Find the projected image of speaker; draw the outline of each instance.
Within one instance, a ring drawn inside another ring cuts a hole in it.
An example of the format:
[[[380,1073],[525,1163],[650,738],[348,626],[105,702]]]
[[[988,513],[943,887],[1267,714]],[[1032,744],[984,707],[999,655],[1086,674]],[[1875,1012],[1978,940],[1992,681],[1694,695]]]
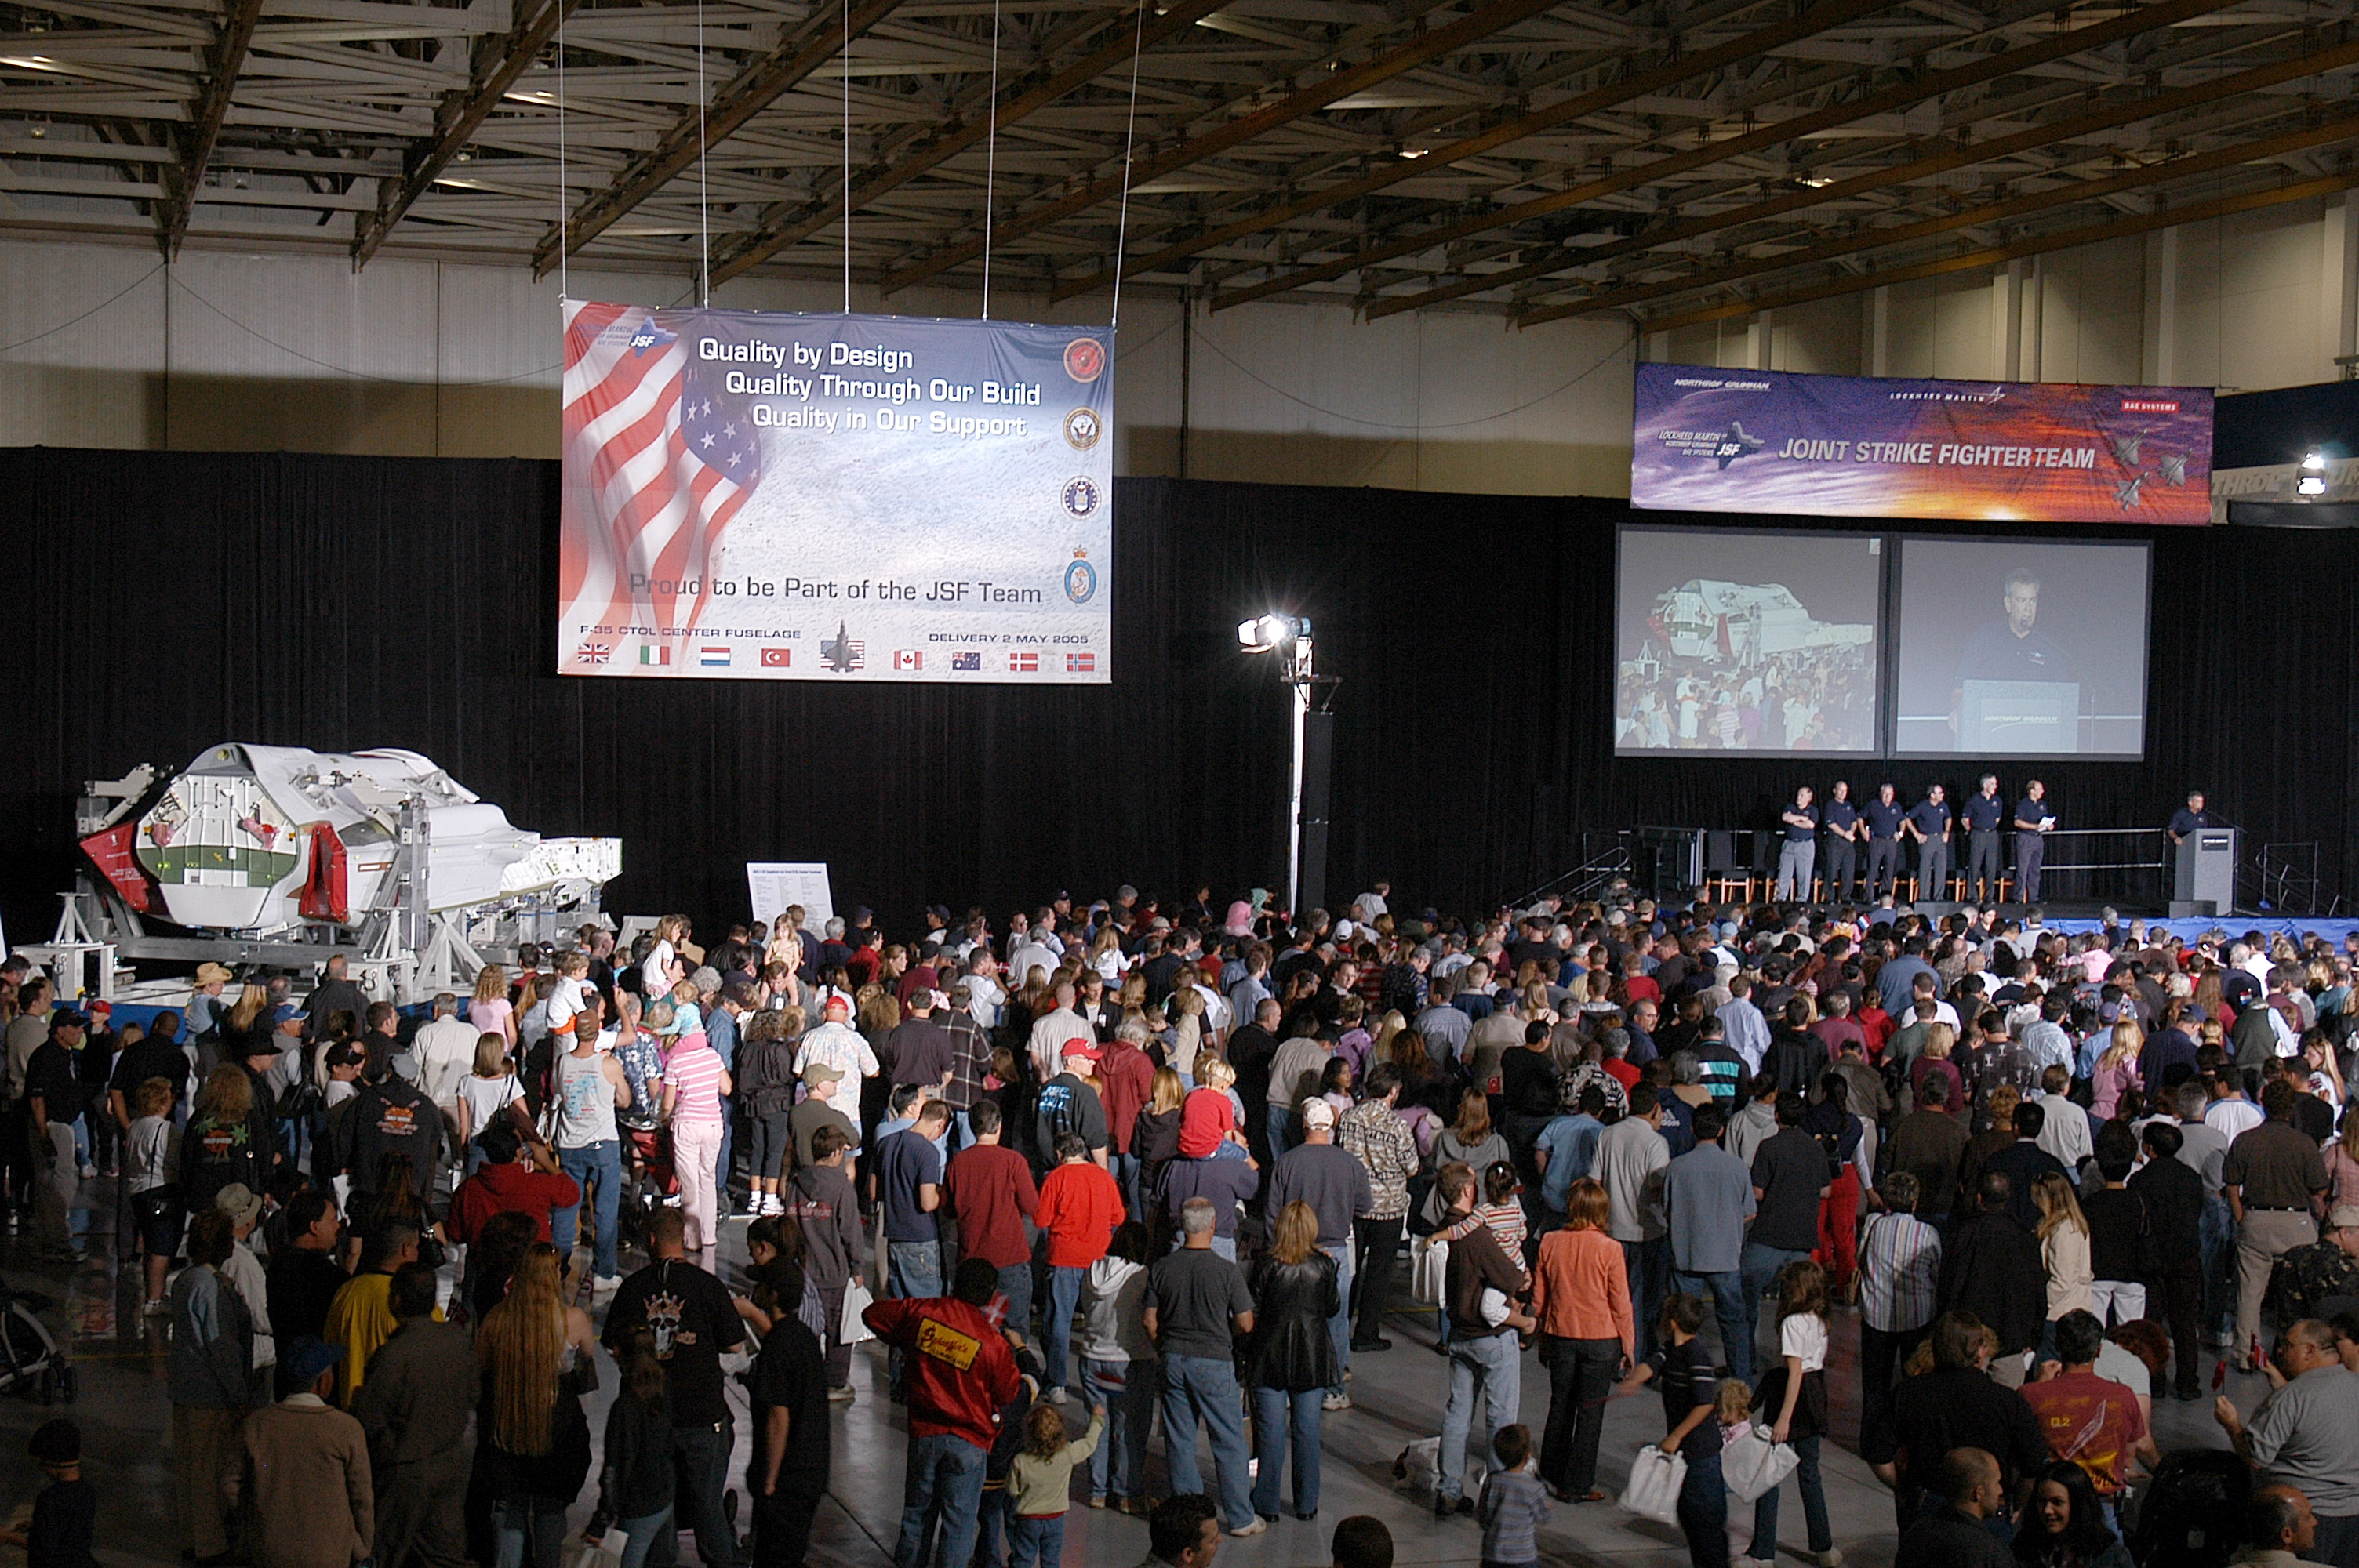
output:
[[[1614,703],[1618,754],[1688,752],[1869,752],[1877,746],[1882,541],[1873,535],[1799,534],[1630,526],[1620,531]]]
[[[2044,543],[2011,540],[1906,537],[1897,542],[1895,752],[1905,755],[2140,757],[2144,751],[2150,549],[2145,543]]]

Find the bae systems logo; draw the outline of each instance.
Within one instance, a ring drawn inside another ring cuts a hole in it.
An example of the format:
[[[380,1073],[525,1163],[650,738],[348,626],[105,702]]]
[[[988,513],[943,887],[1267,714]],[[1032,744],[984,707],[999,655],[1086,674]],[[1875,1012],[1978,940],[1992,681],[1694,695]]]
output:
[[[1096,340],[1083,338],[1071,341],[1064,350],[1063,362],[1069,375],[1078,383],[1093,383],[1102,373],[1105,364],[1105,351],[1103,345]]]
[[[1085,477],[1077,476],[1069,480],[1062,488],[1061,501],[1065,509],[1074,518],[1086,518],[1094,513],[1100,503],[1101,492],[1093,481]]]

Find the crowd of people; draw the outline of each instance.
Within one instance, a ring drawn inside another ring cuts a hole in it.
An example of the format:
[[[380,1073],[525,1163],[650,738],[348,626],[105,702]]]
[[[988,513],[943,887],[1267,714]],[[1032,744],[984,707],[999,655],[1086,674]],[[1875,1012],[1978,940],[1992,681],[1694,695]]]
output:
[[[66,1004],[20,960],[0,968],[17,1191],[47,1258],[79,1256],[77,1182],[119,1172],[124,1229],[167,1359],[181,1555],[203,1565],[556,1568],[593,1465],[587,1395],[609,1386],[592,1530],[630,1568],[670,1563],[687,1530],[707,1568],[800,1563],[831,1473],[831,1407],[853,1400],[855,1345],[871,1337],[908,1431],[897,1564],[1055,1562],[1070,1505],[1147,1514],[1161,1561],[1202,1568],[1218,1541],[1320,1515],[1323,1422],[1353,1410],[1355,1368],[1398,1365],[1411,1326],[1442,1358],[1424,1499],[1492,1563],[1534,1563],[1552,1509],[1609,1505],[1603,1412],[1617,1395],[1660,1400],[1659,1459],[1682,1465],[1675,1517],[1699,1568],[1775,1559],[1788,1486],[1817,1568],[1840,1568],[1821,1471],[1824,1439],[1843,1440],[1891,1487],[1902,1568],[2012,1560],[2057,1568],[2359,1562],[2359,1119],[2343,1118],[2354,942],[2178,938],[2137,922],[2072,935],[1998,916],[1788,906],[1662,908],[1623,893],[1461,922],[1393,911],[1382,882],[1342,916],[1288,920],[1268,898],[1055,902],[1006,921],[929,908],[921,935],[888,941],[864,909],[806,930],[799,909],[700,949],[674,915],[620,950],[603,925],[405,1016],[330,962],[299,1002],[283,977],[203,966],[186,1006],[137,1026]],[[2226,1447],[2162,1454],[2152,1437],[2156,1401],[2200,1399],[2202,1357],[2268,1380],[2259,1403],[2214,1402]],[[1546,1378],[1546,1419],[1521,1420],[1527,1355]],[[723,1281],[719,1241],[743,1225],[743,1289]],[[752,1406],[752,1453],[735,1454],[731,1378]],[[1335,1551],[1375,1553],[1374,1520],[1348,1520]],[[1790,1474],[1739,1501],[1762,1449]]]

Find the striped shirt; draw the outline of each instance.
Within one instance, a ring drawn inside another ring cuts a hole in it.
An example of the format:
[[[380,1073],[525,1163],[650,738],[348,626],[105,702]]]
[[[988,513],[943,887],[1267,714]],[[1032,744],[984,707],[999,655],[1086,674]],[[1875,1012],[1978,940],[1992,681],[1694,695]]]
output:
[[[701,1034],[685,1037],[666,1061],[663,1081],[678,1094],[672,1113],[674,1122],[715,1123],[721,1120],[721,1081],[724,1069],[717,1054],[711,1050]]]
[[[1862,1310],[1866,1324],[1886,1333],[1906,1333],[1926,1326],[1935,1315],[1935,1294],[1941,1257],[1941,1240],[1935,1228],[1913,1216],[1886,1213],[1869,1217],[1858,1255]]]

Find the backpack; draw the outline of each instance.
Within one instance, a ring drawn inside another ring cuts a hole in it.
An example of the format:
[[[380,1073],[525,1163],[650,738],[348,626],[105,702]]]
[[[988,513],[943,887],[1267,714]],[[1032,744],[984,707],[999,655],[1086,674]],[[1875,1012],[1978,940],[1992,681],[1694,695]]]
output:
[[[2212,1450],[2183,1450],[2167,1454],[2157,1470],[2129,1538],[2134,1559],[2145,1568],[2222,1568],[2231,1556],[2241,1534],[2252,1485],[2249,1466],[2234,1453]]]

